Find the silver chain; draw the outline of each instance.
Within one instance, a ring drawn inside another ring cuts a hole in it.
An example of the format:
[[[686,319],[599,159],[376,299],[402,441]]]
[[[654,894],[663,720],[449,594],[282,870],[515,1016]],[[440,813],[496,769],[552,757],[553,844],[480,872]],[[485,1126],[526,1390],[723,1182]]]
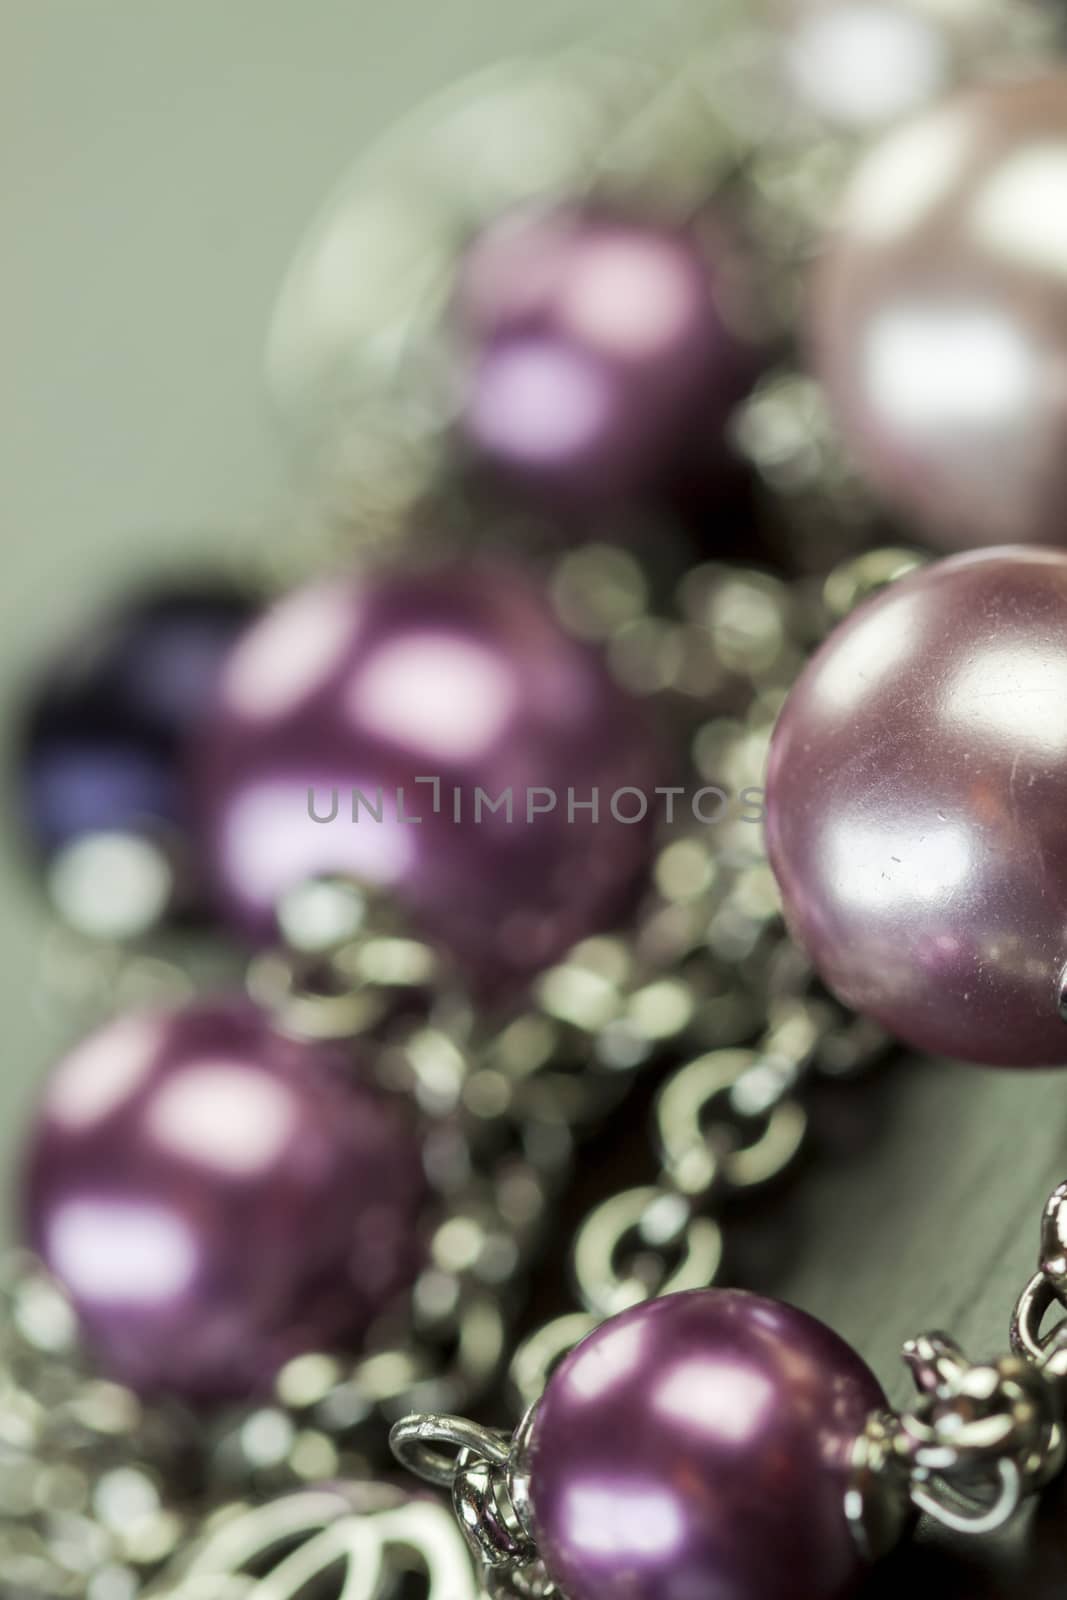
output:
[[[514,1354],[510,1371],[513,1387],[525,1405],[541,1394],[550,1369],[569,1348],[605,1318],[656,1295],[716,1284],[725,1256],[719,1215],[736,1197],[752,1195],[787,1172],[803,1146],[809,1119],[800,1091],[813,1071],[863,1071],[886,1049],[885,1035],[824,1000],[779,989],[770,999],[768,1026],[752,1047],[715,1050],[688,1061],[670,1075],[658,1093],[653,1120],[662,1167],[653,1183],[619,1191],[596,1205],[579,1224],[572,1248],[572,1272],[582,1310],[558,1317],[525,1339]]]

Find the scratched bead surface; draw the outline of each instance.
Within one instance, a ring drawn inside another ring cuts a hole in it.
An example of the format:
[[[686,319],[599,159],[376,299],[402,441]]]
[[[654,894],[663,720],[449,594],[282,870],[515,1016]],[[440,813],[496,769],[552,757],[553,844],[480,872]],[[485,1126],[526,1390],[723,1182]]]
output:
[[[786,702],[772,741],[768,773],[767,840],[790,926],[833,991],[920,1049],[985,1063],[1022,1066],[1067,1063],[1067,1028],[1057,1005],[1067,944],[1067,553],[1013,547],[943,560],[890,587],[839,626],[805,669]]]

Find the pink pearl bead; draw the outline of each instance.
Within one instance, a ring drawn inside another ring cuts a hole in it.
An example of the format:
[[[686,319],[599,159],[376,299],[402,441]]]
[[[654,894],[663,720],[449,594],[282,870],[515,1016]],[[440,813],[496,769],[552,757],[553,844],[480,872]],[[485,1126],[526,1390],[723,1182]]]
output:
[[[840,428],[874,486],[939,543],[955,548],[1012,541],[1065,542],[1067,490],[1067,246],[1060,219],[1067,213],[1067,73],[982,87],[951,100],[876,144],[857,171],[816,279],[812,323],[812,347]]]
[[[1067,1025],[1059,1015],[1059,992],[1067,951],[1067,553],[1012,547],[950,558],[892,586],[849,617],[815,655],[791,692],[774,733],[767,772],[767,842],[790,926],[832,990],[920,1049],[992,1064],[1026,1066],[1067,1062]]]

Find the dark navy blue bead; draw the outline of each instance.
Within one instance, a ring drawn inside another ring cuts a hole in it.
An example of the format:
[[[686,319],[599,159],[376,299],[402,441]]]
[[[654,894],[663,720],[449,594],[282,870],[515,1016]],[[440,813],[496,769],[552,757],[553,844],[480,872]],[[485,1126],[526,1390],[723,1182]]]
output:
[[[216,582],[188,581],[169,588],[140,593],[116,605],[69,642],[33,683],[21,717],[15,772],[18,801],[30,839],[46,863],[64,847],[92,833],[129,833],[184,837],[187,819],[184,767],[186,739],[209,702],[222,658],[258,608],[249,596]]]

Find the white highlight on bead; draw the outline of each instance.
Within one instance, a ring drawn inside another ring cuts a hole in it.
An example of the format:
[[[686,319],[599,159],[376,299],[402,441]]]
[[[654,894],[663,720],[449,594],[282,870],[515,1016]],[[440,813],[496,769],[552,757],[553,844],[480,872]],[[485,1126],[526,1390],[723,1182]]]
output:
[[[351,790],[347,783],[337,785],[338,815],[332,822],[315,822],[308,814],[308,784],[279,779],[258,783],[238,792],[228,807],[222,832],[221,855],[225,876],[232,889],[258,909],[272,909],[286,890],[312,877],[350,873],[359,881],[388,885],[402,879],[414,865],[417,848],[417,825],[397,821],[392,790],[385,791],[382,822],[362,811],[358,824],[350,821]],[[316,813],[329,816],[331,795],[329,779],[314,785]],[[355,785],[373,804],[376,800],[376,785],[371,781]],[[423,792],[405,796],[406,811],[417,816],[418,795]]]
[[[520,700],[516,674],[491,649],[447,633],[414,632],[383,645],[354,675],[347,703],[350,716],[360,726],[389,741],[418,750],[422,755],[443,761],[466,760],[487,750],[503,733]]]
[[[868,128],[884,124],[929,102],[948,83],[951,59],[945,36],[936,26],[906,5],[860,0],[816,10],[800,19],[787,46],[787,72],[799,96],[824,118],[847,127]]]
[[[1022,758],[1061,758],[1067,751],[1067,641],[1054,656],[1052,640],[1031,646],[1010,639],[999,645],[979,643],[945,689],[942,714],[947,727],[956,722],[969,741],[988,742],[990,737],[1002,739],[1005,753],[1014,757],[1016,781],[1023,782],[1018,765]]]
[[[915,229],[945,196],[962,172],[973,145],[974,121],[968,108],[954,106],[928,116],[893,133],[881,141],[860,165],[845,198],[842,221],[845,229],[870,242],[888,242]]]
[[[678,1547],[685,1534],[681,1514],[673,1496],[652,1482],[645,1490],[627,1481],[604,1489],[576,1486],[567,1490],[564,1513],[567,1543],[587,1553],[625,1557],[667,1555]]]
[[[659,1414],[686,1425],[692,1432],[730,1444],[742,1444],[758,1435],[774,1406],[775,1388],[764,1375],[733,1360],[720,1360],[711,1356],[682,1362],[671,1368],[658,1384],[652,1397],[652,1405]]]
[[[358,635],[358,614],[349,588],[321,584],[298,592],[277,605],[235,645],[223,672],[223,696],[228,708],[258,720],[284,715],[300,706],[335,670]]]
[[[292,1138],[300,1121],[297,1104],[291,1091],[255,1066],[222,1060],[198,1060],[167,1081],[153,1097],[146,1122],[153,1138],[169,1151],[210,1169],[240,1177],[252,1177],[270,1169]]]
[[[867,913],[893,915],[928,902],[939,902],[967,882],[971,871],[973,847],[967,827],[931,816],[928,820],[904,817],[898,826],[871,823],[864,817],[846,813],[827,819],[826,840],[829,863],[839,900]]]
[[[541,339],[517,341],[496,348],[482,365],[471,392],[469,421],[473,432],[482,445],[536,465],[551,464],[594,445],[608,421],[611,408],[610,379],[587,357],[561,343]]]
[[[46,1243],[49,1260],[61,1282],[75,1295],[93,1303],[128,1303],[142,1305],[165,1302],[182,1294],[194,1278],[197,1262],[196,1245],[182,1221],[161,1206],[109,1200],[77,1200],[60,1207],[51,1219]]]
[[[989,175],[976,195],[971,220],[973,237],[1003,261],[1060,277],[1067,277],[1067,141],[1050,141],[1033,145],[1006,158]]]
[[[46,1105],[47,1113],[56,1123],[66,1128],[85,1128],[103,1120],[131,1096],[150,1073],[161,1039],[163,1024],[159,1018],[135,1015],[122,1018],[92,1035],[72,1051],[59,1065],[49,1083]]]
[[[174,891],[174,876],[169,859],[158,840],[129,833],[104,831],[84,835],[67,843],[55,857],[48,870],[48,893],[67,925],[93,939],[125,939],[135,937],[156,926],[167,911]]]
[[[891,679],[896,671],[908,658],[914,645],[914,635],[922,604],[911,595],[890,593],[877,609],[854,621],[835,641],[834,649],[813,668],[811,692],[821,704],[843,714],[847,713]]]
[[[681,340],[687,332],[694,307],[694,275],[670,243],[650,238],[628,235],[587,240],[576,250],[558,297],[561,320],[582,340],[609,355],[637,359],[648,356]]]
[[[867,330],[863,346],[864,390],[875,413],[898,434],[914,434],[928,442],[931,431],[976,433],[987,429],[999,432],[1006,423],[1021,424],[1038,395],[1041,374],[1037,354],[1017,326],[994,308],[902,305],[876,315]]]
[[[570,1394],[584,1401],[598,1400],[631,1374],[640,1360],[644,1339],[644,1329],[639,1325],[625,1325],[600,1332],[595,1340],[576,1351],[568,1367],[564,1381]]]

